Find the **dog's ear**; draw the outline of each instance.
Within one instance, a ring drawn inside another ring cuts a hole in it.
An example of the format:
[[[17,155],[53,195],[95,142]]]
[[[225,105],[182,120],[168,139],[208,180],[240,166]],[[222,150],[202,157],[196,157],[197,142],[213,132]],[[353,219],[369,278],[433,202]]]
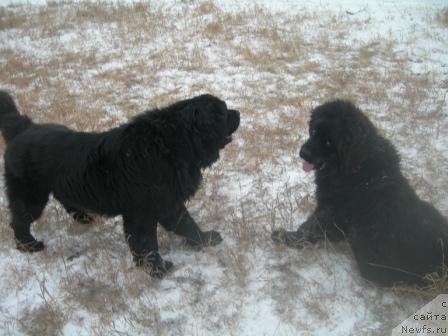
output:
[[[343,173],[348,174],[356,173],[361,167],[368,154],[368,146],[369,130],[361,123],[354,123],[349,125],[347,129],[346,128],[338,141],[337,147],[338,157],[340,169]]]

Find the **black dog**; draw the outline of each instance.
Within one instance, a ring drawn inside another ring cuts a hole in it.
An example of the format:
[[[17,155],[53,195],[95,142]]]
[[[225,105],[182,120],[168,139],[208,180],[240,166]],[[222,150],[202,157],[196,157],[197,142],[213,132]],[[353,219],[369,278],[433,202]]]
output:
[[[420,200],[400,171],[399,157],[393,145],[379,134],[374,126],[362,112],[349,102],[343,101],[333,101],[320,106],[312,111],[309,127],[310,137],[302,147],[300,154],[305,161],[303,168],[307,171],[315,170],[317,207],[312,215],[295,231],[290,232],[282,230],[273,232],[272,237],[276,242],[283,242],[290,246],[299,246],[305,241],[313,243],[326,238],[331,241],[347,240],[351,246],[358,264],[361,274],[367,279],[382,285],[388,286],[398,282],[422,284],[422,277],[426,274],[438,271],[448,262],[448,223],[434,207],[424,201]]]
[[[30,224],[40,217],[51,193],[78,221],[87,222],[91,219],[86,213],[94,213],[109,216],[123,215],[125,234],[137,265],[148,267],[151,275],[162,277],[172,266],[171,262],[162,260],[158,252],[157,223],[161,224],[164,228],[186,238],[188,243],[195,246],[215,245],[223,240],[217,231],[202,232],[183,204],[198,190],[202,177],[201,170],[218,160],[220,151],[232,140],[231,135],[238,128],[240,119],[238,111],[228,109],[223,101],[211,95],[203,95],[176,103],[166,108],[144,112],[128,123],[102,133],[75,132],[61,125],[33,123],[28,117],[19,115],[13,100],[6,92],[0,92],[0,127],[7,144],[5,155],[5,177],[14,233],[18,248],[23,251],[34,252],[42,250],[45,244],[34,239],[30,232]]]

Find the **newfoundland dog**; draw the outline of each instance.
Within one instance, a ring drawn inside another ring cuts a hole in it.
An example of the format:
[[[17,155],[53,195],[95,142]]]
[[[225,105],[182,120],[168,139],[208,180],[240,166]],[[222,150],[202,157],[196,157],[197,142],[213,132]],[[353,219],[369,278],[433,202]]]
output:
[[[217,231],[202,231],[186,209],[185,202],[194,195],[201,182],[201,170],[211,165],[218,160],[220,151],[232,141],[232,135],[238,127],[240,119],[239,112],[227,108],[225,102],[211,95],[203,95],[176,103],[168,107],[144,112],[125,124],[101,133],[77,132],[56,124],[37,124],[19,113],[13,100],[6,92],[0,92],[0,128],[7,145],[4,156],[7,193],[12,217],[11,223],[19,251],[40,252],[44,247],[43,242],[37,241],[30,233],[30,224],[40,217],[51,193],[75,219],[81,222],[89,222],[92,218],[87,214],[94,213],[109,216],[123,215],[124,232],[136,264],[147,268],[151,276],[162,277],[172,267],[172,263],[162,259],[158,251],[157,226],[158,222],[167,230],[186,238],[187,243],[196,247],[218,244],[223,240]]]
[[[410,284],[424,284],[423,278],[427,273],[438,272],[448,264],[448,222],[432,205],[419,199],[415,192],[400,171],[399,156],[393,145],[381,135],[367,117],[350,102],[339,100],[323,104],[312,111],[309,126],[309,138],[301,148],[300,155],[304,161],[303,165],[304,171],[315,171],[317,207],[310,217],[295,231],[278,230],[272,233],[273,241],[284,243],[292,247],[301,246],[304,242],[315,243],[324,239],[334,242],[346,239],[352,248],[360,271],[363,277],[380,285],[389,286],[399,282]]]

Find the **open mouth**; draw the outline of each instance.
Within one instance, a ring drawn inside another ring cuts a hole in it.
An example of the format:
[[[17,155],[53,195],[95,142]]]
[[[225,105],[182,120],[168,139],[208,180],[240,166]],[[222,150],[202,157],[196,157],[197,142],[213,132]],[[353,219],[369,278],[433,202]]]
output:
[[[324,162],[320,162],[316,164],[313,164],[305,160],[303,160],[302,165],[302,167],[305,172],[309,172],[315,170],[317,171],[322,169],[325,165],[325,163]]]
[[[304,160],[302,163],[302,167],[305,172],[309,172],[313,170],[314,170],[314,165]]]

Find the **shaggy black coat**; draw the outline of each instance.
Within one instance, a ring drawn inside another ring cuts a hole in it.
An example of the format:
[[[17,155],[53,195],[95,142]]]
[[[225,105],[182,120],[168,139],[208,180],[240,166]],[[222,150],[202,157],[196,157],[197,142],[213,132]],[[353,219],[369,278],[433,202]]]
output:
[[[12,98],[5,92],[0,92],[0,128],[7,144],[4,156],[7,193],[12,217],[11,223],[19,250],[33,252],[42,250],[45,245],[30,234],[30,224],[40,217],[51,193],[78,221],[87,222],[91,219],[89,213],[111,216],[122,215],[125,235],[137,265],[147,267],[152,275],[161,277],[173,266],[171,262],[162,260],[158,252],[157,227],[158,222],[166,229],[186,238],[188,243],[195,246],[218,244],[222,239],[217,231],[203,232],[189,214],[184,204],[186,200],[193,196],[201,183],[201,170],[218,160],[220,151],[231,141],[231,135],[239,127],[239,111],[227,109],[226,104],[214,96],[204,95],[176,103],[168,107],[145,112],[137,116],[128,123],[101,133],[77,132],[57,124],[35,124],[28,117],[20,115]]]
[[[448,262],[448,222],[432,205],[419,199],[415,192],[400,171],[399,156],[391,143],[379,134],[377,130],[365,115],[350,102],[338,100],[321,105],[312,111],[309,126],[309,138],[301,149],[300,156],[305,160],[303,168],[307,171],[315,170],[317,206],[314,212],[296,231],[281,230],[273,232],[272,238],[277,242],[282,242],[292,246],[300,246],[304,241],[315,243],[325,238],[331,241],[347,239],[353,251],[362,276],[381,285],[389,286],[397,282],[404,282],[410,284],[422,284],[422,277],[429,273],[440,271],[443,264]]]

